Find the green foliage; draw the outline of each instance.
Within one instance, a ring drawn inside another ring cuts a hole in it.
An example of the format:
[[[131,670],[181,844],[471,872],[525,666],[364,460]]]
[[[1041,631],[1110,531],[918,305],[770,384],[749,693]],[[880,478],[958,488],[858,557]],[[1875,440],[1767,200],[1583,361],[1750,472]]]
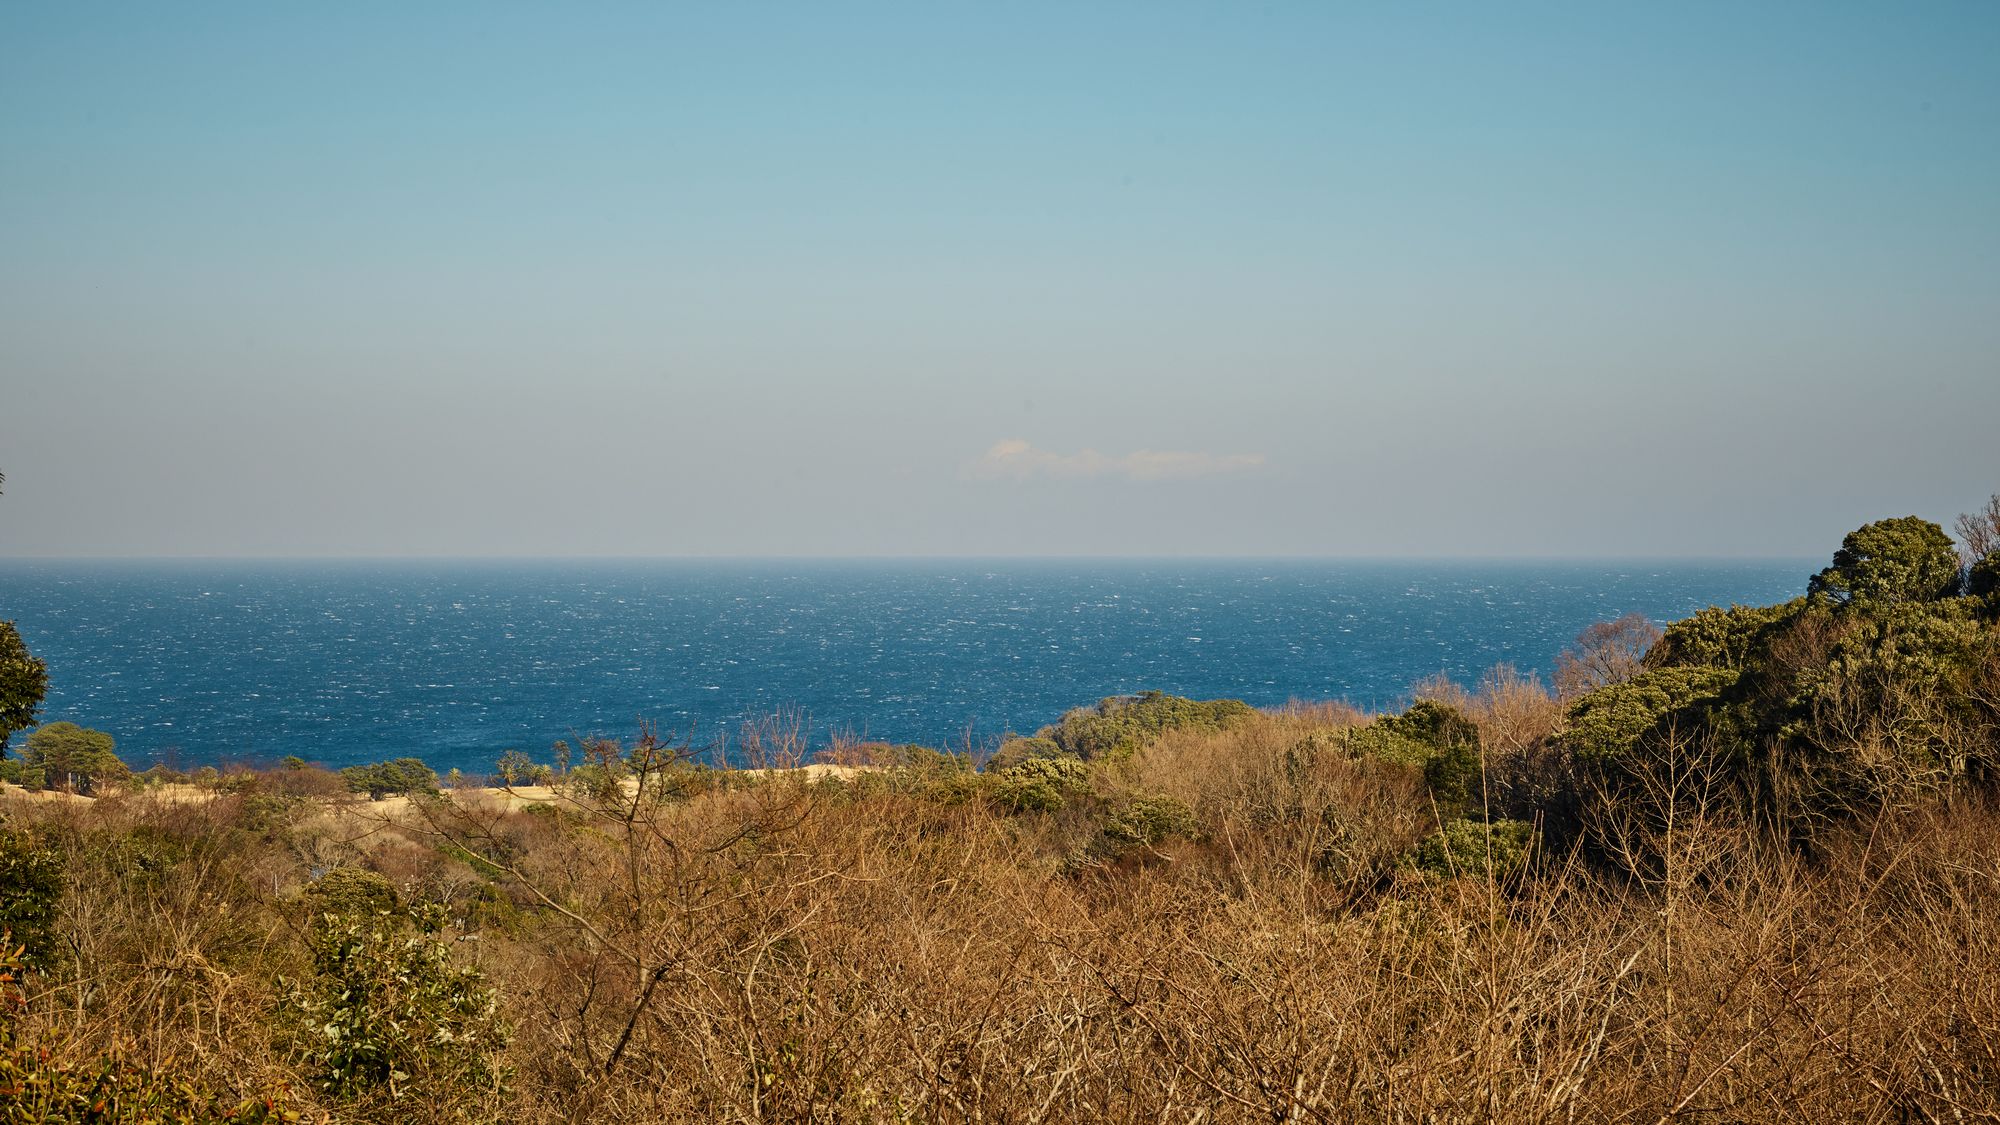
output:
[[[1995,743],[1995,700],[1975,688],[1983,669],[2000,666],[2000,630],[1980,618],[1976,601],[1956,599],[1942,603],[1892,605],[1846,620],[1825,661],[1802,669],[1793,677],[1788,705],[1765,720],[1791,751],[1784,763],[1796,774],[1794,786],[1815,802],[1817,812],[1869,809],[1908,803],[1908,799],[1962,779],[1975,769],[1991,773],[2000,755]]]
[[[1808,592],[1842,603],[1892,603],[1934,601],[1955,594],[1960,580],[1960,565],[1953,543],[1938,525],[1912,515],[1873,522],[1846,535],[1830,566],[1811,579]]]
[[[1292,751],[1296,754],[1323,741],[1338,741],[1349,756],[1373,758],[1420,770],[1432,795],[1442,808],[1455,813],[1472,805],[1479,793],[1482,765],[1479,749],[1479,732],[1476,723],[1452,706],[1434,699],[1419,699],[1400,715],[1383,716],[1365,725],[1336,732],[1315,732]]]
[[[1010,737],[1003,742],[986,764],[986,769],[993,772],[999,772],[1033,759],[1064,757],[1068,753],[1053,739],[1045,737]]]
[[[1531,824],[1515,820],[1495,820],[1490,823],[1471,819],[1454,819],[1444,823],[1440,830],[1421,842],[1410,856],[1410,866],[1423,873],[1440,878],[1463,876],[1503,878],[1521,869],[1530,857],[1537,843],[1537,833]]]
[[[1402,714],[1379,717],[1366,725],[1335,732],[1314,732],[1308,739],[1337,739],[1352,757],[1371,757],[1421,769],[1441,753],[1471,748],[1475,761],[1479,737],[1477,725],[1450,705],[1435,700],[1420,699]]]
[[[40,964],[52,950],[55,924],[63,888],[63,867],[60,855],[25,832],[0,827],[0,932],[6,932],[29,965]]]
[[[1445,749],[1437,751],[1423,765],[1423,777],[1432,797],[1440,809],[1448,813],[1464,812],[1481,804],[1483,763],[1477,745],[1472,743],[1456,742]]]
[[[396,912],[399,908],[399,897],[393,884],[381,874],[360,867],[342,866],[328,870],[305,889],[305,893],[314,913],[344,917],[365,917]]]
[[[1435,747],[1400,734],[1379,719],[1371,723],[1341,732],[1341,742],[1350,756],[1356,758],[1368,757],[1420,769],[1436,751]]]
[[[497,763],[498,772],[503,784],[507,786],[532,785],[549,785],[553,780],[553,769],[549,765],[537,762],[525,753],[517,749],[510,749],[502,754]]]
[[[1377,724],[1392,734],[1440,751],[1457,747],[1478,745],[1479,733],[1476,723],[1451,706],[1436,700],[1419,699],[1400,716],[1391,716],[1377,720]]]
[[[1987,554],[1972,564],[1967,573],[1965,584],[1965,594],[1974,597],[1986,597],[2000,592],[2000,549]]]
[[[439,779],[433,770],[419,758],[407,757],[380,763],[347,767],[339,771],[350,791],[368,793],[373,800],[392,795],[435,794],[439,787]]]
[[[1741,670],[1769,642],[1774,633],[1796,618],[1808,606],[1805,597],[1764,608],[1738,605],[1727,608],[1709,607],[1667,627],[1660,641],[1648,653],[1644,663],[1651,669],[1693,666]]]
[[[1219,730],[1255,713],[1253,708],[1238,700],[1199,701],[1150,690],[1136,696],[1109,697],[1091,706],[1076,708],[1064,714],[1057,724],[1038,733],[1038,737],[1052,741],[1064,752],[1086,759],[1130,754],[1170,730]]]
[[[1114,803],[1102,831],[1104,838],[1118,849],[1153,846],[1169,838],[1200,839],[1201,833],[1195,813],[1182,801],[1171,796],[1155,794],[1139,794]]]
[[[0,621],[0,757],[4,755],[13,732],[33,727],[46,692],[48,680],[45,663],[30,654],[13,621]]]
[[[1643,673],[1631,680],[1597,689],[1574,703],[1567,713],[1568,726],[1562,736],[1563,744],[1579,759],[1588,762],[1614,760],[1629,751],[1640,739],[1700,701],[1712,701],[1736,682],[1739,673],[1729,668],[1695,665],[1661,668]],[[1698,715],[1691,717],[1691,723],[1700,721]]]
[[[1029,759],[1001,771],[992,791],[993,799],[1002,807],[1015,811],[1053,812],[1063,807],[1067,798],[1091,790],[1091,769],[1082,759],[1066,756]]]
[[[28,735],[24,745],[23,762],[28,771],[39,774],[45,786],[89,793],[101,784],[122,782],[130,777],[130,770],[115,755],[115,740],[109,733],[80,727],[71,721],[43,724]]]
[[[499,1014],[499,998],[476,967],[454,963],[449,945],[435,934],[443,913],[435,908],[411,915],[377,915],[370,918],[338,917],[313,925],[308,938],[313,973],[307,980],[289,985],[285,1003],[296,1032],[294,1048],[323,1091],[335,1097],[422,1106],[426,1116],[444,1115],[465,1120],[486,1119],[506,1096],[507,1071],[502,1058],[509,1033]]]

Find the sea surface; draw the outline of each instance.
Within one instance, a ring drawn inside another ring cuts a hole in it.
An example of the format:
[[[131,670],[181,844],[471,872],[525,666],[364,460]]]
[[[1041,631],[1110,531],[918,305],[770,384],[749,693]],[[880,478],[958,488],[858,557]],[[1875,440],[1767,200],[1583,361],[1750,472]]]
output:
[[[196,765],[297,756],[335,766],[405,755],[482,774],[510,747],[545,759],[555,739],[633,735],[643,720],[703,747],[733,740],[746,722],[785,713],[801,720],[815,745],[838,735],[985,749],[1007,730],[1031,732],[1072,706],[1145,689],[1274,705],[1293,699],[1344,699],[1373,709],[1398,704],[1415,680],[1441,673],[1468,681],[1502,661],[1548,673],[1559,650],[1585,625],[1634,610],[1665,622],[1711,604],[1776,602],[1802,592],[1814,565],[1805,561],[1006,561],[64,562],[0,560],[0,619],[11,618],[52,675],[43,721],[68,720],[113,732],[127,762]]]

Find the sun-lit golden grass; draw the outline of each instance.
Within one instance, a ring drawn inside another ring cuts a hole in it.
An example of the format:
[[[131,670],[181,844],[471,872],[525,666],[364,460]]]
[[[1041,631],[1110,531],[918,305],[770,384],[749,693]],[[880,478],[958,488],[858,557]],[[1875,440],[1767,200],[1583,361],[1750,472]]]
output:
[[[66,857],[63,940],[23,1019],[61,1052],[119,1051],[205,1086],[246,1093],[285,1085],[308,1117],[340,1120],[683,1121],[1989,1121],[2000,1119],[2000,811],[1978,803],[1895,814],[1825,841],[1811,856],[1773,850],[1719,823],[1684,822],[1632,871],[1553,854],[1515,881],[1421,877],[1396,860],[1436,825],[1421,784],[1393,764],[1297,753],[1305,734],[1359,717],[1331,708],[1291,707],[1214,733],[1175,733],[1098,775],[1100,795],[1167,793],[1196,810],[1201,834],[1107,856],[1091,846],[1101,828],[1082,807],[1014,814],[908,769],[688,786],[661,802],[624,790],[600,800],[362,802],[338,814],[251,788],[196,804],[149,797],[7,806]],[[303,973],[301,890],[315,871],[346,863],[381,870],[410,898],[446,904],[457,958],[483,966],[503,997],[513,1077],[504,1101],[448,1091],[362,1105],[316,1095],[281,1030],[279,979]],[[1459,701],[1500,744],[1550,717],[1516,676]]]

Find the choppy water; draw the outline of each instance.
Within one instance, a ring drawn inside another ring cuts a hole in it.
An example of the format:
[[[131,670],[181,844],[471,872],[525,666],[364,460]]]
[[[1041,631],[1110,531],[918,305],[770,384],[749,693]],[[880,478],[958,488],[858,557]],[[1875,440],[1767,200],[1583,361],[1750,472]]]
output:
[[[836,730],[879,739],[957,746],[1043,725],[1069,706],[1141,688],[1275,705],[1297,696],[1391,705],[1414,680],[1441,672],[1468,679],[1499,661],[1547,671],[1563,644],[1587,623],[1634,609],[1667,620],[1710,604],[1775,602],[1801,591],[1812,566],[1804,561],[1661,562],[981,561],[875,562],[0,562],[0,618],[13,618],[53,678],[44,716],[113,731],[128,762],[268,760],[291,754],[336,765],[406,754],[483,773],[507,747],[542,755],[555,738],[632,734],[641,718],[706,739],[786,707],[806,714],[818,739]]]

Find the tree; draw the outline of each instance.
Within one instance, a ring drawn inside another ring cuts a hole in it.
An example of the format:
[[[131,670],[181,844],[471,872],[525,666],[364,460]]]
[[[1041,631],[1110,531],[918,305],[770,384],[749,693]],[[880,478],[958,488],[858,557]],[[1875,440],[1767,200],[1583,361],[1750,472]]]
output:
[[[1625,681],[1638,674],[1647,653],[1662,637],[1662,629],[1643,615],[1629,612],[1614,620],[1593,623],[1578,634],[1573,645],[1558,656],[1554,682],[1560,698],[1575,699],[1596,689]]]
[[[1957,534],[1964,563],[1969,568],[2000,550],[2000,494],[1993,494],[1983,509],[1959,515],[1954,528]]]
[[[1996,548],[1974,562],[1967,572],[1966,594],[1976,597],[1983,597],[2000,591],[2000,548]]]
[[[46,664],[30,654],[12,621],[0,621],[0,757],[4,757],[12,733],[34,726],[47,688]]]
[[[372,800],[379,800],[386,796],[435,793],[438,788],[438,778],[434,771],[420,759],[407,757],[373,764],[347,767],[339,771],[351,791],[369,793]]]
[[[72,789],[87,794],[99,783],[121,781],[130,776],[129,768],[115,756],[115,739],[106,732],[83,728],[72,722],[42,724],[29,735],[25,743],[24,763],[30,771],[40,771],[47,787]]]
[[[1952,542],[1938,525],[1914,516],[1878,520],[1846,535],[1830,566],[1811,579],[1809,593],[1829,598],[1839,604],[1861,603],[1888,604],[1934,601],[1955,594],[1960,584],[1960,561]]]

